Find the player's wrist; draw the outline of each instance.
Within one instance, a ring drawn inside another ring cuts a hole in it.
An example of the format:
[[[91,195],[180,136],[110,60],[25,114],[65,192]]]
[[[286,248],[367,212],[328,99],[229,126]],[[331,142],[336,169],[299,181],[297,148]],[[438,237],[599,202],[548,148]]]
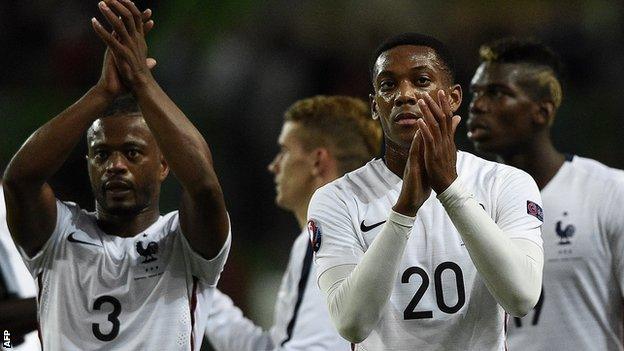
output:
[[[415,202],[405,201],[401,201],[401,199],[399,199],[395,205],[392,208],[393,211],[399,214],[410,217],[415,217],[418,211],[421,206],[421,204],[416,204]]]
[[[97,84],[87,91],[87,92],[81,99],[82,102],[87,104],[94,113],[92,113],[86,118],[93,121],[101,117],[101,113],[112,103],[118,95],[112,92],[102,85]]]
[[[458,205],[463,203],[465,198],[472,196],[471,194],[464,189],[461,183],[457,177],[444,191],[438,193],[437,198],[442,204],[445,208],[450,207],[454,207]]]
[[[136,94],[146,91],[157,84],[153,76],[148,68],[145,68],[145,71],[137,74],[132,81],[128,82],[130,89]]]
[[[431,188],[437,193],[435,194],[440,194],[447,190],[455,181],[458,177],[458,176],[454,171],[453,174],[448,175],[443,177],[436,182],[437,181],[431,181]]]
[[[102,82],[98,81],[86,94],[91,95],[97,99],[103,101],[107,103],[110,103],[119,95],[110,89]]]

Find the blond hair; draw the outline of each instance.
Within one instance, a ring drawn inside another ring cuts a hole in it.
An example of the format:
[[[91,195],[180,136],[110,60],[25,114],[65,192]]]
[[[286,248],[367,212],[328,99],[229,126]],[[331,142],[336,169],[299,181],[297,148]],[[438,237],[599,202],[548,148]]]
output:
[[[345,173],[360,167],[373,158],[379,155],[381,146],[382,132],[378,122],[371,118],[369,106],[361,99],[345,96],[324,96],[320,95],[297,101],[288,108],[284,115],[285,121],[299,122],[305,132],[300,135],[304,147],[308,150],[318,147],[326,147],[337,161],[341,172]]]

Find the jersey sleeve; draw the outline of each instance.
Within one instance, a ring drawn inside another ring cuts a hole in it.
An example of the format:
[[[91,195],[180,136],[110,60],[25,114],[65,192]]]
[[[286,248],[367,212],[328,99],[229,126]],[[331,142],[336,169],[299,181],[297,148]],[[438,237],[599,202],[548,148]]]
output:
[[[498,191],[497,198],[497,205],[495,215],[495,221],[501,230],[507,234],[511,239],[526,239],[532,241],[541,247],[543,243],[541,235],[541,228],[544,217],[540,192],[534,180],[525,172],[515,169],[510,169],[509,172],[502,177]]]
[[[609,199],[603,203],[604,209],[604,216],[601,220],[600,224],[604,229],[607,234],[608,242],[609,242],[613,259],[613,270],[619,285],[621,297],[624,297],[624,217],[621,210],[624,203],[624,178],[621,178],[616,181],[612,181],[605,184],[606,194],[605,198]]]
[[[251,351],[270,350],[274,348],[270,335],[244,316],[242,312],[232,301],[229,297],[218,290],[215,290],[212,305],[209,314],[206,331],[206,335],[209,341],[216,351]]]
[[[223,246],[218,254],[213,258],[209,260],[201,256],[201,255],[191,248],[190,244],[182,232],[179,220],[179,213],[176,212],[175,216],[172,217],[172,229],[176,231],[184,253],[191,270],[191,273],[204,281],[208,286],[212,287],[216,286],[221,273],[223,269],[230,250],[231,242],[231,228],[228,215],[228,236]]]
[[[30,257],[22,248],[18,246],[19,251],[26,266],[33,277],[37,277],[43,270],[50,267],[55,254],[60,248],[62,241],[71,231],[80,210],[78,206],[72,203],[66,203],[56,199],[57,212],[55,228],[47,241],[41,249],[34,256]]]
[[[363,255],[365,250],[358,237],[350,216],[347,202],[339,196],[335,187],[331,184],[317,190],[311,199],[308,211],[308,219],[307,228],[315,253],[315,263],[317,267],[317,276],[319,277],[327,270],[333,267],[350,264],[357,264]]]

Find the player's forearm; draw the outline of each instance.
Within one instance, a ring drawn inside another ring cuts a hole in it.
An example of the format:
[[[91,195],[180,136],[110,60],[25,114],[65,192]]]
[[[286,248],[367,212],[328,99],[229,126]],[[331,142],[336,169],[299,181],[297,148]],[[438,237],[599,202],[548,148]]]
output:
[[[0,301],[0,330],[8,330],[13,334],[18,336],[23,335],[36,329],[37,325],[36,302],[35,298],[30,298],[26,299],[15,299]]]
[[[457,180],[448,189],[438,196],[447,211],[453,223],[461,235],[468,252],[480,275],[484,280],[489,290],[500,305],[510,314],[516,316],[522,316],[535,306],[539,298],[541,288],[543,261],[543,253],[538,245],[526,240],[511,240],[496,224],[471,196],[461,186]]]
[[[100,89],[93,87],[75,103],[41,127],[30,136],[11,160],[4,175],[4,181],[7,187],[18,187],[23,186],[32,187],[41,185],[55,173],[62,165],[74,147],[80,140],[85,131],[106,108],[110,100]]]
[[[213,168],[211,152],[204,138],[187,117],[167,95],[154,79],[149,79],[143,84],[134,88],[134,92],[142,111],[144,117],[170,167],[183,187],[192,194],[197,191],[209,189],[220,190],[217,178]]]
[[[243,315],[242,311],[238,308],[228,296],[216,290],[214,296],[212,307],[207,324],[206,335],[212,345],[216,351],[251,351],[272,350],[274,346],[268,332],[264,331]]]
[[[382,312],[390,297],[409,234],[415,219],[392,212],[387,222],[368,250],[352,272],[345,271],[342,266],[335,267],[325,272],[320,276],[319,283],[320,287],[328,295],[327,300],[329,312],[333,322],[340,334],[346,339],[355,343],[359,343],[367,337],[378,322]]]

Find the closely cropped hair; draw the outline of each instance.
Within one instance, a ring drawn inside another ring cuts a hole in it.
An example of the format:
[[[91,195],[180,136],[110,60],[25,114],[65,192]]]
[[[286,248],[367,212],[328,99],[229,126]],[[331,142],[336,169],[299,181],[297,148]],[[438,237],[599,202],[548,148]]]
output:
[[[379,45],[372,56],[369,64],[371,80],[374,80],[374,74],[375,64],[380,55],[384,52],[398,46],[405,45],[423,46],[431,48],[436,53],[438,57],[444,65],[443,69],[447,72],[451,83],[453,83],[455,78],[455,69],[453,56],[445,44],[433,37],[417,33],[404,33],[388,38]]]
[[[118,97],[109,105],[103,114],[102,117],[110,116],[118,114],[129,114],[140,113],[140,109],[137,102],[134,97],[130,94],[126,94]]]
[[[356,98],[344,96],[317,96],[297,101],[288,108],[284,116],[285,120],[299,123],[305,130],[300,136],[304,147],[308,150],[318,147],[326,147],[339,164],[340,171],[344,173],[357,169],[373,158],[379,155],[381,146],[382,131],[378,123],[371,118],[369,106],[362,100]]]
[[[510,37],[497,40],[482,46],[479,51],[481,62],[487,62],[521,64],[526,64],[531,68],[530,77],[530,81],[525,82],[527,93],[537,100],[542,99],[550,99],[558,109],[563,99],[561,83],[563,67],[563,63],[557,54],[551,49],[543,43],[530,39],[521,39]]]
[[[108,106],[104,112],[101,117],[102,118],[119,114],[126,115],[140,113],[141,111],[135,98],[130,94],[126,94],[115,98],[113,102]],[[88,128],[86,135],[89,141],[93,136],[93,125]]]

